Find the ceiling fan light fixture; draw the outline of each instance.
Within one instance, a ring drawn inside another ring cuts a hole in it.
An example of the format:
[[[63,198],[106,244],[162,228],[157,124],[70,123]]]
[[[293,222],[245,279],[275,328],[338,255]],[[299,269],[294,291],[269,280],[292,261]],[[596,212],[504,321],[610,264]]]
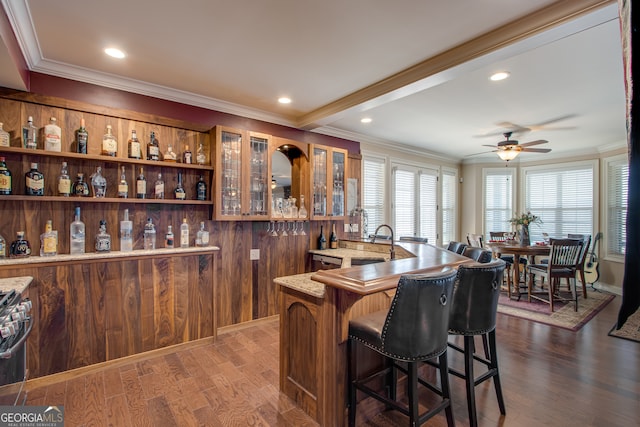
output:
[[[506,79],[510,76],[510,73],[506,71],[501,71],[495,73],[490,76],[490,80],[493,81],[500,81]]]
[[[497,151],[497,154],[500,159],[505,161],[509,161],[514,159],[519,155],[520,151],[520,150],[509,148],[510,149],[501,150]]]

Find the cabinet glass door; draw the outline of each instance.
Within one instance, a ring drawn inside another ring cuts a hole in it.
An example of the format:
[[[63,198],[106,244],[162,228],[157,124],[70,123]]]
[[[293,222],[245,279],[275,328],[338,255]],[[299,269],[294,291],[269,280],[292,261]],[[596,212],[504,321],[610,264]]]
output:
[[[240,215],[242,207],[241,205],[242,195],[242,135],[222,130],[220,144],[221,155],[222,181],[220,196],[221,198],[221,214],[232,216]]]
[[[345,216],[345,193],[344,189],[345,181],[345,160],[346,156],[343,152],[332,151],[332,171],[333,175],[332,202],[332,212],[333,216]]]
[[[249,138],[250,142],[249,153],[250,151],[249,168],[249,216],[266,216],[268,211],[267,200],[268,202],[268,191],[270,183],[268,163],[269,163],[269,138],[252,134]]]
[[[312,164],[313,172],[313,204],[312,208],[314,216],[327,216],[327,166],[327,150],[325,149],[314,147]]]

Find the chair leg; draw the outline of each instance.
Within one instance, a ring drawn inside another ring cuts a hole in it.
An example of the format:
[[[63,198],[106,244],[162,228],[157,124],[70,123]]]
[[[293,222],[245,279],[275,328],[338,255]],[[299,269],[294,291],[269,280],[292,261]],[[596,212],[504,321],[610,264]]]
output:
[[[455,427],[455,423],[453,415],[449,383],[448,361],[447,350],[438,358],[441,386],[442,395],[442,399],[448,401],[447,405],[445,408],[445,413],[448,427]]]
[[[579,271],[581,279],[583,292],[583,296],[586,300],[587,296],[587,286],[586,282],[584,269],[579,270]]]
[[[388,358],[385,358],[385,367],[388,371],[385,381],[386,381],[386,386],[388,390],[388,395],[389,399],[395,401],[396,399],[397,372],[392,359]]]
[[[475,388],[474,383],[475,379],[473,371],[473,357],[474,349],[473,336],[464,336],[464,354],[465,376],[465,380],[467,400],[468,411],[470,427],[477,427],[477,418],[475,400]]]
[[[348,374],[348,423],[349,427],[355,427],[356,415],[356,406],[357,390],[354,382],[356,377],[357,367],[355,353],[355,347],[356,343],[352,339],[348,339],[347,346]]]
[[[407,385],[408,407],[410,422],[410,426],[419,426],[419,406],[417,384],[418,386],[418,375],[417,370],[418,366],[418,362],[407,362],[407,374],[408,372]]]
[[[501,415],[506,415],[506,410],[503,396],[501,387],[501,383],[499,373],[497,355],[496,336],[495,329],[488,333],[488,337],[490,350],[491,354],[490,363],[490,369],[495,369],[495,374],[493,378],[496,395],[498,402],[499,407]]]

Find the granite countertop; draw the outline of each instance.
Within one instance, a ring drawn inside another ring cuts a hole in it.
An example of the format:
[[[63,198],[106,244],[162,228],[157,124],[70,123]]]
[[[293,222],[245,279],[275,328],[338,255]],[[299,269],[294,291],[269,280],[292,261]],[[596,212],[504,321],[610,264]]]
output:
[[[37,256],[33,255],[25,258],[12,258],[0,259],[0,266],[46,263],[92,260],[112,259],[117,258],[142,256],[165,255],[173,254],[178,255],[190,254],[194,253],[218,251],[221,248],[214,246],[200,247],[178,248],[167,249],[165,248],[150,250],[136,250],[129,252],[114,251],[106,252],[93,252],[82,254],[62,254],[46,257]]]
[[[33,280],[33,277],[29,276],[24,276],[20,277],[0,278],[0,292],[4,293],[14,289],[19,293],[24,292]]]
[[[274,278],[274,283],[318,298],[324,298],[325,294],[325,284],[312,280],[311,279],[311,275],[315,274],[316,272],[306,273],[295,275]]]

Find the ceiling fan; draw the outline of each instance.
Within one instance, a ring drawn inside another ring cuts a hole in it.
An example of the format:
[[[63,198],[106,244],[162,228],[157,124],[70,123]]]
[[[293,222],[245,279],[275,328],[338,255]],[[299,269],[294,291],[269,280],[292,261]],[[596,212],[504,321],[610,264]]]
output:
[[[558,122],[570,119],[576,117],[576,114],[568,114],[566,115],[553,118],[539,123],[533,124],[522,125],[507,121],[496,123],[502,130],[494,132],[477,135],[473,135],[476,137],[487,137],[499,135],[508,132],[512,134],[520,134],[533,131],[571,130],[576,129],[576,126],[550,126]]]
[[[528,142],[521,144],[516,140],[510,139],[512,132],[505,132],[503,134],[506,139],[500,142],[496,145],[482,145],[486,147],[496,148],[491,152],[497,152],[498,156],[503,160],[508,161],[512,160],[518,156],[520,152],[524,152],[547,153],[551,151],[551,149],[541,148],[530,148],[530,147],[542,144],[549,143],[545,140],[537,140]]]

